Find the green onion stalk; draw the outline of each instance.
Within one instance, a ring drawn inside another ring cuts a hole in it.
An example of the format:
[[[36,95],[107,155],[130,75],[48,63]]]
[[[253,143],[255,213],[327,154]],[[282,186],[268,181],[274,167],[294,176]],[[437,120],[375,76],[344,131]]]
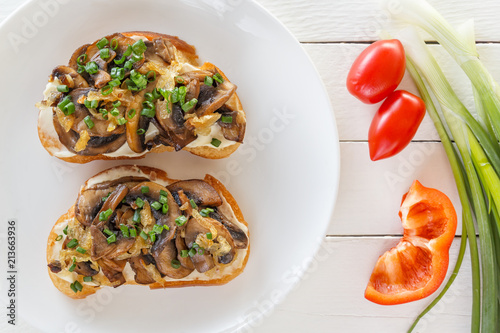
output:
[[[498,332],[499,292],[498,283],[499,279],[498,264],[497,260],[499,220],[495,213],[500,204],[500,148],[496,139],[489,134],[497,130],[488,128],[494,120],[491,107],[483,102],[477,102],[487,118],[477,121],[459,99],[424,42],[414,28],[401,32],[401,40],[405,48],[409,72],[413,77],[441,139],[450,162],[455,179],[463,210],[463,231],[461,248],[458,260],[452,275],[442,291],[435,300],[417,319],[410,329],[411,332],[421,317],[433,307],[446,292],[453,282],[462,262],[465,251],[464,239],[468,239],[470,245],[473,287],[473,306],[471,326],[471,332]],[[438,29],[446,29],[447,25],[437,20],[431,21],[430,27],[440,32],[439,37],[448,41],[448,52],[461,52],[457,57],[464,57],[463,42],[459,42],[455,35]],[[473,83],[476,95],[482,96],[484,92]],[[476,230],[474,219],[477,224],[477,232],[479,236],[479,245],[476,240]],[[434,103],[433,96],[438,103],[439,110]],[[414,12],[411,17],[419,17]]]

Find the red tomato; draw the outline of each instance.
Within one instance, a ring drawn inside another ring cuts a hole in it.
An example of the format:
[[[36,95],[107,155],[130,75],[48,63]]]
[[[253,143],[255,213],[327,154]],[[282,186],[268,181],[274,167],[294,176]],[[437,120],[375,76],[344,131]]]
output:
[[[379,257],[371,276],[365,292],[365,298],[375,303],[385,305],[399,304],[417,300],[428,296],[439,288],[446,276],[449,262],[449,249],[453,241],[457,225],[457,217],[456,212],[449,198],[443,193],[435,189],[425,187],[416,180],[407,194],[404,195],[399,213],[404,230],[403,237],[397,246],[391,249]]]
[[[405,69],[405,54],[404,49],[400,41],[395,40],[381,40],[374,43],[369,46],[357,57],[352,66],[347,77],[347,88],[350,93],[363,102],[369,104],[373,104],[381,101],[397,88],[404,75]]]
[[[370,127],[368,136],[370,156],[371,160],[375,161],[381,159],[390,157],[398,153],[408,145],[414,136],[425,114],[426,109],[425,104],[420,98],[404,90],[398,90],[390,94],[380,107],[374,117]]]

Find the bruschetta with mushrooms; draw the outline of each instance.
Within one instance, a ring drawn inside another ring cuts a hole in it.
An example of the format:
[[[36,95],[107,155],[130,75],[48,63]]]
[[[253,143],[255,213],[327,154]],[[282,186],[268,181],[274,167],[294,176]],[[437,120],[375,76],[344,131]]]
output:
[[[207,174],[204,179],[176,180],[170,179],[164,171],[148,167],[127,165],[111,168],[90,178],[81,188],[74,206],[56,222],[49,235],[47,247],[48,272],[53,283],[62,292],[72,298],[84,298],[105,286],[116,287],[127,284],[146,285],[152,289],[172,287],[218,285],[227,283],[242,272],[246,264],[250,251],[248,226],[234,198],[218,180]]]
[[[245,113],[236,92],[236,85],[230,82],[221,70],[211,63],[198,64],[195,48],[174,36],[149,32],[135,31],[113,34],[79,48],[72,55],[68,65],[58,66],[52,71],[41,102],[36,104],[39,109],[38,130],[39,137],[46,150],[52,155],[69,162],[84,163],[98,159],[130,159],[143,157],[147,152],[156,152],[185,150],[202,157],[214,159],[227,157],[236,150],[244,138],[246,123]]]

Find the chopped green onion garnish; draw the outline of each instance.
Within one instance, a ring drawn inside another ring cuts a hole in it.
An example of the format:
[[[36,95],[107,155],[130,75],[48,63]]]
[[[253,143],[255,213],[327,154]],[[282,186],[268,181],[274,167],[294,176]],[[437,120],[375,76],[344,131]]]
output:
[[[141,208],[144,206],[144,201],[139,197],[137,197],[135,202],[138,207]]]
[[[168,231],[170,231],[170,230],[169,226],[165,225],[164,224],[164,229]]]
[[[66,105],[65,110],[63,110],[63,113],[66,115],[70,115],[74,113],[75,111],[75,107],[74,103],[71,102]]]
[[[114,88],[115,87],[120,85],[121,83],[119,79],[114,79],[110,81],[109,80],[108,85]]]
[[[125,62],[124,69],[130,70],[131,68],[132,70],[133,64],[134,64],[132,60],[129,60]]]
[[[156,80],[156,72],[152,70],[151,70],[147,72],[146,77],[148,82],[152,82]]]
[[[122,117],[120,118],[118,118],[117,121],[118,125],[125,125],[123,124],[127,123],[128,120]]]
[[[150,239],[152,243],[154,243],[156,239],[156,234],[152,231],[150,231],[149,234]]]
[[[74,283],[72,283],[71,282],[70,287],[73,291],[75,293],[79,292],[78,291],[78,289],[76,288]]]
[[[117,239],[115,234],[113,234],[107,238],[107,243],[110,244],[116,242],[116,238]]]
[[[69,91],[69,87],[66,85],[58,85],[57,88],[58,91],[61,92],[67,92]]]
[[[99,112],[102,114],[103,118],[107,120],[109,118],[107,117],[108,111],[105,109],[101,108],[100,110],[99,108]]]
[[[120,224],[120,229],[122,233],[123,236],[127,238],[130,236],[130,232],[128,227],[126,225],[122,224]]]
[[[232,123],[233,121],[233,117],[231,116],[224,116],[224,114],[221,118],[221,121],[224,123]]]
[[[118,42],[116,38],[113,38],[111,41],[110,45],[113,50],[116,50],[118,46]]]
[[[92,74],[96,74],[99,70],[98,66],[97,66],[96,62],[92,61],[85,65],[85,68],[86,72],[92,75]]]
[[[113,89],[113,87],[109,85],[107,85],[101,88],[101,94],[104,96],[106,96],[112,93]]]
[[[194,98],[187,102],[182,105],[182,109],[184,112],[188,112],[190,110],[197,104],[198,100],[195,98]]]
[[[102,211],[99,215],[99,221],[104,221],[108,220],[108,218],[112,215],[113,211],[112,209],[107,209],[106,211]]]
[[[162,95],[160,93],[157,88],[155,88],[152,93],[153,99],[157,99],[161,98]]]
[[[107,44],[108,46],[109,41],[105,38],[102,38],[98,43],[97,41],[96,45],[98,48],[99,49],[103,49]]]
[[[188,251],[188,255],[191,257],[192,257],[197,254],[195,253],[197,252],[195,248],[194,247],[192,248]]]
[[[95,125],[90,116],[91,115],[87,115],[84,119],[85,124],[86,124],[89,129],[92,129],[94,126]]]
[[[144,93],[144,98],[149,101],[153,101],[154,99],[153,94],[151,93],[146,93],[145,95]]]
[[[176,83],[185,85],[186,82],[185,82],[184,78],[180,77],[182,76],[177,76],[176,75],[175,80]]]
[[[136,110],[134,109],[132,109],[128,111],[128,118],[131,119],[136,115]]]
[[[181,265],[180,264],[179,260],[175,259],[174,258],[171,262],[171,266],[176,269],[180,268]]]
[[[159,202],[162,204],[167,204],[168,202],[168,197],[167,197],[165,193],[165,195],[161,194],[159,198]]]
[[[143,129],[141,128],[137,130],[137,134],[140,135],[146,134],[144,133],[147,132]]]
[[[136,85],[137,89],[141,90],[145,88],[147,85],[148,82],[147,77],[134,70],[131,70],[130,74],[130,78],[135,85]],[[156,77],[156,72],[155,75]]]
[[[145,230],[141,230],[140,235],[144,240],[147,240],[148,238],[147,234],[143,231]]]
[[[105,60],[109,58],[110,58],[110,50],[107,48],[105,48],[100,50],[100,55],[101,59]]]
[[[205,76],[204,83],[204,84],[208,86],[212,86],[213,85],[213,81],[212,77],[208,76]]]
[[[85,254],[87,251],[83,248],[79,246],[80,247],[77,247],[76,251],[78,251],[80,253]]]
[[[190,203],[193,209],[197,209],[198,207],[193,199],[190,199]]]
[[[161,190],[159,191],[160,195],[167,197],[168,196],[168,192],[165,191],[165,190]]]
[[[221,141],[219,139],[215,138],[213,138],[211,142],[211,146],[212,145],[216,147],[219,147],[221,143]]]
[[[183,257],[184,258],[188,256],[188,252],[190,251],[187,250],[181,250],[180,254],[182,258]]]
[[[112,103],[115,108],[119,107],[120,105],[121,107],[121,101],[117,100],[119,101],[116,101]]]
[[[137,235],[136,229],[133,227],[131,227],[129,228],[130,236],[131,237],[135,238]]]
[[[117,64],[118,65],[123,63],[123,61],[124,63],[127,57],[125,53],[124,53],[120,59],[116,59],[116,58],[113,60],[115,64]]]
[[[151,118],[155,117],[156,112],[155,109],[143,108],[142,112],[141,110],[141,115],[146,117]]]
[[[175,219],[175,223],[179,226],[183,226],[187,221],[187,217],[183,215],[181,215]]]
[[[111,193],[112,192],[108,192],[108,194],[104,197],[102,199],[103,203],[104,202],[110,197]]]
[[[82,65],[86,62],[88,56],[85,53],[81,55],[77,58],[77,64]]]
[[[198,251],[199,256],[200,255],[203,255],[205,250],[202,248],[201,247]]]
[[[169,207],[167,203],[163,204],[162,208],[162,212],[163,214],[167,214],[167,213],[169,209]]]
[[[205,217],[209,216],[209,214],[214,212],[215,211],[211,208],[205,208],[200,211],[200,216],[201,214],[204,218]]]
[[[63,233],[66,235],[67,235],[68,225],[63,229]]]
[[[76,281],[74,283],[75,288],[79,291],[82,291],[83,287],[80,282]]]
[[[58,235],[55,240],[58,241],[60,241],[63,237],[63,235]]]
[[[69,248],[73,248],[77,246],[78,244],[78,240],[74,238],[72,239],[68,242],[66,246]]]
[[[155,224],[153,227],[152,231],[157,234],[161,234],[163,230],[164,229],[162,225]]]
[[[107,228],[103,230],[104,233],[109,236],[113,235],[113,232],[111,231]]]
[[[150,190],[148,186],[141,186],[141,192],[142,194],[146,194],[149,193],[149,189]]]
[[[125,76],[125,70],[122,68],[118,67],[114,67],[113,69],[112,67],[110,74],[112,79],[116,79],[123,80]]]
[[[87,99],[85,99],[84,104],[88,109],[95,109],[97,108],[99,104],[99,100],[93,100],[91,101]]]
[[[223,77],[218,73],[217,73],[213,75],[213,79],[219,83],[223,83]]]
[[[72,101],[70,96],[66,96],[63,100],[58,103],[58,108],[62,110],[63,112],[64,110],[68,104]]]
[[[210,232],[206,234],[207,239],[211,240],[212,238],[212,233]]]
[[[73,261],[71,266],[70,266],[68,270],[70,271],[68,272],[73,272],[75,270],[76,266],[76,261],[75,257],[73,257]]]
[[[132,58],[128,61],[132,61],[130,62],[135,63],[140,61],[144,58],[143,57],[139,55],[134,54],[130,57]]]
[[[117,108],[113,108],[110,113],[111,113],[112,116],[116,117],[120,115],[119,110]]]
[[[142,39],[141,38],[132,45],[132,49],[134,53],[139,55],[143,53],[144,53],[147,48],[147,47]]]
[[[138,223],[142,222],[141,221],[140,209],[136,209],[138,210],[135,210],[133,217],[133,222]]]
[[[156,210],[158,210],[162,208],[162,204],[157,201],[155,201],[151,204],[152,205],[150,206]]]
[[[84,278],[83,276],[83,281],[86,282],[92,282],[93,279],[92,276],[85,276]]]

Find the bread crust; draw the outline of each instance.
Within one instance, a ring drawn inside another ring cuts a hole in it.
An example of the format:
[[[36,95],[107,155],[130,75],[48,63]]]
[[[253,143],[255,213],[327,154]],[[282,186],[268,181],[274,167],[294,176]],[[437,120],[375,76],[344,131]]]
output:
[[[237,267],[229,274],[207,280],[171,280],[160,283],[156,282],[148,285],[150,289],[169,288],[195,286],[212,286],[226,284],[237,276],[242,273],[247,263],[250,252],[250,243],[249,241],[245,256],[238,267]],[[179,180],[169,178],[166,172],[162,170],[145,166],[129,165],[125,165],[108,169],[101,172],[88,179],[81,188],[80,192],[89,187],[89,183],[96,178],[112,171],[118,171],[120,175],[126,174],[128,175],[132,172],[140,171],[144,175],[152,181],[162,181],[170,184]],[[92,286],[82,283],[82,277],[78,276],[78,280],[83,286],[82,290],[76,293],[70,287],[71,283],[65,280],[54,273],[48,268],[49,275],[55,287],[67,296],[76,299],[81,299],[93,294],[104,286],[113,286],[107,279],[99,286]],[[247,229],[246,235],[249,239],[248,223],[245,220],[241,211],[235,199],[222,183],[212,176],[207,174],[203,180],[210,184],[229,205],[238,221],[244,225]],[[59,226],[65,223],[69,220],[75,218],[75,204],[70,209],[57,220],[50,232],[47,243],[46,256],[47,264],[51,264],[51,258],[58,235],[56,231]],[[123,285],[140,285],[133,281],[128,281]]]
[[[175,152],[174,148],[170,146],[156,145],[149,151],[145,151],[141,156],[129,156],[125,155],[119,156],[107,156],[104,154],[100,154],[89,156],[85,155],[61,156],[56,157],[67,162],[83,164],[96,160],[132,160],[141,159],[150,153],[154,153]],[[147,31],[129,31],[120,33],[128,37],[137,36],[144,37],[150,40],[154,38],[161,37],[168,39],[192,64],[198,64],[198,58],[195,47],[182,40],[176,36]],[[228,157],[237,150],[241,143],[235,141],[234,144],[220,148],[208,146],[188,147],[187,146],[181,149],[198,156],[209,159],[220,159]],[[53,150],[58,151],[66,148],[59,140],[55,140],[52,136],[45,132],[39,116],[37,129],[39,138],[43,146],[51,156],[55,156]],[[246,115],[240,100],[236,92],[235,92],[229,101],[236,111],[240,113],[245,120]],[[202,70],[209,70],[216,69],[222,76],[225,80],[230,81],[222,71],[212,63],[206,62],[199,68]]]

